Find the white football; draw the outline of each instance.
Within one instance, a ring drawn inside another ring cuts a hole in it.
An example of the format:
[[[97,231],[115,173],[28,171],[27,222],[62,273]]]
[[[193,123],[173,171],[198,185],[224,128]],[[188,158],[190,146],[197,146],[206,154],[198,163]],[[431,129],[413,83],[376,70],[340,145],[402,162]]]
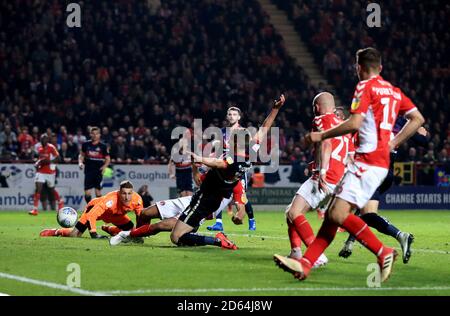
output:
[[[70,207],[64,207],[60,209],[59,209],[57,213],[57,220],[60,225],[65,228],[69,228],[75,226],[76,223],[78,218],[78,214],[76,210]]]

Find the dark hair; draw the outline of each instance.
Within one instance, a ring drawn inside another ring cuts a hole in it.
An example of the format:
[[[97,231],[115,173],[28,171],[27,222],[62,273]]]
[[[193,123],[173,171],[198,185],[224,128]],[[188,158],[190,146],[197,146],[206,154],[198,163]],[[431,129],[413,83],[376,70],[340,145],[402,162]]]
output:
[[[120,190],[123,190],[121,189],[126,188],[133,189],[133,185],[129,180],[125,180],[121,182],[120,185]]]
[[[260,173],[260,168],[259,167],[255,167],[254,169],[254,173]]]
[[[372,47],[368,47],[368,48],[361,49],[356,52],[356,55],[357,63],[366,69],[371,69],[379,67],[381,64],[381,56],[380,52],[376,49]]]

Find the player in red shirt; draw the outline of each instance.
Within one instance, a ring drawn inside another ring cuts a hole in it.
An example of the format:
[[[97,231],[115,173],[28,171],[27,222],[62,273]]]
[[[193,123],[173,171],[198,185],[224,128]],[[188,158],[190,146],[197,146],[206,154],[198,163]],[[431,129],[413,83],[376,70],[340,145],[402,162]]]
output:
[[[305,216],[307,212],[320,207],[326,204],[336,185],[343,176],[346,162],[351,143],[351,139],[350,135],[346,135],[327,140],[315,146],[315,158],[312,176],[306,181],[301,186],[294,197],[291,203],[286,209],[286,213],[291,250],[289,257],[297,259],[301,259],[301,241],[308,247],[313,241],[315,237],[312,229]],[[324,131],[338,125],[343,121],[335,115],[335,104],[333,95],[327,92],[324,92],[317,95],[313,101],[314,112],[316,116],[313,121],[313,131]],[[314,264],[317,267],[325,264],[329,261],[323,253]]]
[[[400,145],[415,133],[424,122],[424,118],[409,98],[405,96],[401,90],[383,79],[380,75],[382,69],[381,62],[381,54],[375,48],[367,48],[356,51],[356,70],[360,81],[356,87],[351,107],[351,117],[338,126],[323,132],[313,132],[307,135],[307,142],[315,143],[338,136],[358,131],[356,147],[355,162],[347,166],[347,171],[341,181],[336,188],[333,200],[327,211],[327,215],[314,241],[308,248],[302,259],[298,260],[275,255],[274,259],[280,267],[291,273],[300,280],[304,280],[308,275],[313,264],[334,239],[338,227],[342,227],[356,237],[358,241],[376,255],[380,270],[380,282],[386,281],[390,274],[397,254],[393,248],[387,247],[377,238],[362,219],[350,212],[355,207],[362,208],[368,201],[387,175],[390,161],[390,151]],[[390,137],[394,122],[399,114],[404,116],[409,120],[400,131],[391,141]]]
[[[40,145],[38,145],[36,149],[38,155],[38,159],[35,164],[36,169],[35,186],[34,201],[34,205],[33,209],[28,213],[31,215],[38,215],[38,209],[40,197],[44,183],[46,183],[48,188],[50,192],[50,196],[53,197],[57,194],[55,194],[56,167],[55,163],[59,160],[59,154],[55,146],[49,143],[49,139],[48,135],[44,133],[40,138]],[[54,200],[51,200],[52,208],[55,209]]]

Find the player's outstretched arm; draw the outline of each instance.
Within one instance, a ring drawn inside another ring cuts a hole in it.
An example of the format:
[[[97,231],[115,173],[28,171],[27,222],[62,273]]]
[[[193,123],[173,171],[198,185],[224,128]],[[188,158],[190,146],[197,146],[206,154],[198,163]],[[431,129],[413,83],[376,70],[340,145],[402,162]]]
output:
[[[239,225],[243,224],[243,219],[245,216],[245,205],[243,204],[235,204],[236,208],[236,213],[233,215],[232,220],[235,225]]]
[[[320,142],[325,139],[333,138],[339,136],[341,136],[358,131],[364,119],[364,117],[360,114],[355,113],[351,115],[348,119],[339,125],[335,127],[325,131],[321,132],[311,132],[305,136],[305,141],[309,144],[313,143]]]
[[[223,169],[227,168],[227,163],[222,159],[212,158],[208,157],[204,157],[197,155],[194,153],[187,151],[187,153],[191,155],[192,159],[193,162],[197,163],[201,163],[209,167],[214,168]]]
[[[286,99],[283,93],[278,100],[275,100],[271,111],[264,121],[258,132],[255,137],[255,141],[259,143],[262,143],[268,131],[273,124],[273,123],[275,119],[278,114],[279,110],[284,104]]]
[[[425,121],[421,113],[417,110],[407,113],[406,117],[408,120],[399,133],[389,143],[391,151],[397,148],[406,141],[417,132],[419,128],[423,125]]]

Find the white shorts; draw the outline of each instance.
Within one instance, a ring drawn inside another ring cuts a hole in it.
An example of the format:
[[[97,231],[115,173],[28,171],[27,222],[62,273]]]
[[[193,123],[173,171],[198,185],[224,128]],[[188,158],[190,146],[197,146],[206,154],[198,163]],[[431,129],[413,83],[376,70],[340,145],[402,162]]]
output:
[[[192,199],[192,196],[183,197],[174,199],[160,201],[156,203],[158,209],[161,217],[161,219],[174,218],[172,217],[178,218],[181,213],[188,207]],[[223,199],[220,206],[214,213],[214,217],[224,209],[232,201],[232,197],[228,199]]]
[[[159,211],[162,220],[163,219],[171,218],[175,217],[178,218],[179,216],[189,205],[192,199],[192,196],[187,196],[183,197],[169,200],[165,200],[157,202],[156,205]]]
[[[324,202],[333,192],[335,188],[335,185],[327,183],[327,185],[329,192],[328,194],[319,190],[318,187],[318,181],[310,178],[304,182],[299,189],[296,194],[302,196],[306,201],[312,209],[314,209],[320,206],[322,202]],[[286,213],[288,211],[292,204],[291,202],[286,209]]]
[[[353,164],[349,164],[347,167],[347,171],[342,180],[340,185],[336,189],[336,196],[346,201],[356,205],[360,208],[364,207],[370,199],[376,190],[381,184],[388,173],[388,169],[380,167],[367,165],[357,161]]]
[[[35,183],[46,183],[49,188],[53,188],[55,185],[56,178],[56,174],[51,174],[41,173],[37,172],[35,178]]]

